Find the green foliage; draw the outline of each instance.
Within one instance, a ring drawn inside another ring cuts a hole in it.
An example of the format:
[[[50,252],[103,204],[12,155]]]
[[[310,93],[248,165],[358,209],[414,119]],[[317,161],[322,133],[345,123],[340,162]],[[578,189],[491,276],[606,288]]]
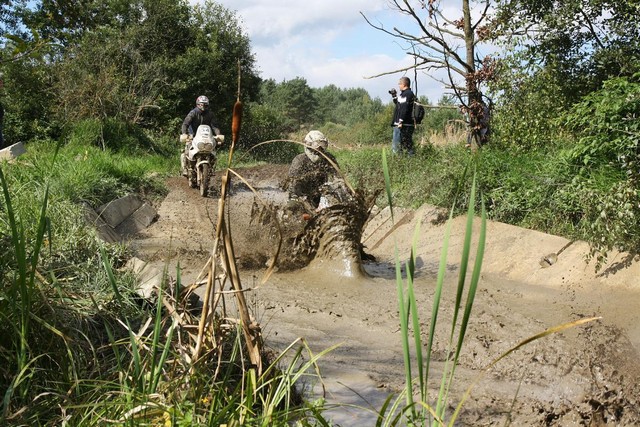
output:
[[[107,149],[117,152],[122,156],[131,155],[145,156],[152,152],[160,155],[171,156],[176,155],[176,143],[171,137],[152,137],[137,126],[110,118],[103,121],[95,119],[86,119],[74,123],[68,133],[67,137],[69,146],[78,149],[89,146],[97,147],[103,150]]]
[[[85,34],[79,44],[68,49],[63,60],[55,68],[55,91],[58,95],[59,102],[55,111],[60,120],[67,122],[85,119],[103,119],[110,118],[131,123],[141,123],[145,108],[157,107],[155,103],[163,87],[164,76],[161,68],[156,64],[145,59],[142,51],[135,46],[127,32],[112,28],[103,28],[98,31]]]
[[[298,78],[277,84],[272,78],[261,83],[261,104],[279,116],[280,123],[284,126],[283,133],[294,133],[310,129],[320,129],[337,145],[357,145],[382,143],[390,139],[390,124],[392,107],[382,105],[379,99],[372,99],[364,89],[342,89],[332,85],[314,89],[308,87],[304,79]]]
[[[334,85],[327,86],[314,90],[314,94],[317,101],[317,106],[313,122],[317,124],[328,123],[333,123],[340,124],[351,127],[361,123],[371,123],[371,118],[383,111],[384,107],[379,99],[372,99],[368,93],[363,89],[342,89],[338,88]]]
[[[541,64],[559,85],[561,89],[558,94],[561,98],[573,101],[590,92],[598,89],[604,81],[614,76],[629,76],[639,71],[640,63],[638,56],[640,33],[636,22],[639,12],[637,2],[627,1],[573,0],[560,2],[549,0],[536,0],[514,1],[498,1],[496,34],[509,34],[512,45],[527,64]]]
[[[331,122],[326,123],[319,128],[332,142],[340,146],[359,147],[366,145],[378,144],[390,142],[391,138],[391,128],[389,123],[391,115],[381,112],[369,118],[368,120],[356,123],[350,126]]]
[[[208,0],[195,6],[190,24],[195,32],[188,49],[177,58],[168,57],[167,62],[173,63],[168,74],[169,81],[173,82],[167,93],[166,117],[180,116],[184,118],[189,110],[195,106],[195,98],[203,93],[210,98],[212,110],[215,114],[223,134],[230,135],[232,109],[237,97],[238,62],[241,70],[241,100],[246,103],[255,100],[257,96],[259,79],[255,70],[255,61],[248,38],[236,14],[213,1]],[[169,96],[177,89],[176,96]]]
[[[578,140],[570,153],[570,160],[580,167],[579,184],[592,202],[585,206],[585,225],[589,239],[592,243],[591,255],[596,256],[599,265],[606,260],[607,253],[614,249],[635,252],[640,248],[640,226],[637,219],[640,215],[640,197],[638,193],[640,186],[640,73],[632,79],[617,78],[606,81],[601,90],[588,95],[566,115],[566,122],[576,133]]]
[[[3,192],[0,224],[2,235],[8,238],[1,241],[0,271],[4,272],[0,279],[0,341],[7,350],[0,352],[0,387],[3,391],[2,408],[0,422],[4,425],[9,422],[31,425],[46,425],[53,420],[60,401],[57,396],[66,395],[66,399],[74,399],[83,387],[79,387],[80,376],[96,366],[87,360],[95,356],[91,348],[86,347],[88,331],[79,334],[76,326],[86,309],[93,304],[105,304],[108,299],[103,299],[106,281],[99,282],[100,274],[96,272],[96,242],[92,235],[75,235],[70,245],[60,240],[74,232],[66,227],[82,222],[82,216],[67,210],[63,214],[73,214],[66,224],[60,216],[60,205],[49,190],[50,179],[35,181],[30,185],[13,177],[17,168],[12,168],[9,180],[4,165],[0,170],[0,181]],[[34,201],[25,207],[24,186],[34,194]],[[77,257],[68,257],[71,246]],[[54,259],[63,260],[60,264],[55,264]],[[83,264],[80,269],[74,263]],[[113,247],[110,252],[116,255]],[[55,162],[50,159],[49,166]]]
[[[437,106],[442,108],[428,108],[421,126],[418,128],[423,128],[429,132],[438,133],[443,133],[448,127],[455,126],[461,126],[461,122],[464,118],[457,108],[455,108],[455,101],[450,97],[443,96],[438,102]]]
[[[543,69],[532,75],[523,74],[512,68],[505,63],[501,69],[501,78],[494,86],[494,90],[500,91],[501,95],[495,107],[491,122],[492,130],[492,144],[501,148],[520,150],[525,152],[560,144],[563,138],[562,131],[556,120],[568,107],[567,100],[561,96],[562,90],[559,82]]]
[[[490,219],[575,239],[585,240],[591,244],[593,254],[602,264],[608,252],[615,248],[635,252],[639,246],[637,237],[640,233],[635,219],[640,215],[638,193],[638,159],[630,144],[626,155],[614,161],[599,163],[586,168],[575,159],[575,152],[584,152],[582,144],[578,144],[572,149],[561,148],[529,151],[524,155],[518,147],[502,148],[491,144],[482,149],[477,171],[479,186],[487,202],[487,214]],[[469,153],[458,145],[441,147],[429,146],[419,149],[414,157],[389,157],[388,162],[389,171],[394,177],[390,190],[397,205],[415,208],[425,203],[443,207],[454,206],[457,213],[461,213],[468,202],[463,195],[456,200],[457,188],[461,185],[460,178]],[[385,187],[381,176],[374,166],[380,149],[360,148],[356,150],[340,150],[335,153],[342,168],[356,187],[374,191]],[[623,120],[630,127],[624,128],[630,131],[637,121]],[[633,102],[637,101],[634,95],[620,98]],[[637,142],[637,131],[626,135]],[[612,134],[604,131],[601,136],[608,139]],[[588,133],[587,141],[598,133]],[[612,93],[609,88],[602,93]]]
[[[457,193],[458,180],[462,173],[468,154],[462,146],[448,146],[444,148],[438,148],[428,145],[416,150],[416,154],[410,157],[400,156],[389,156],[388,165],[390,172],[394,177],[391,188],[392,194],[396,204],[400,206],[416,208],[425,203],[441,206],[452,205],[453,195]],[[355,150],[341,150],[334,153],[342,169],[356,187],[365,189],[372,192],[385,187],[375,161],[380,155],[380,148],[368,148],[363,147]],[[384,204],[384,199],[378,202]]]
[[[230,133],[231,109],[236,98],[238,62],[242,73],[242,97],[246,102],[256,95],[258,80],[248,38],[244,33],[234,13],[211,1],[193,6],[183,0],[177,2],[172,0],[127,2],[112,0],[107,2],[85,2],[80,6],[73,2],[49,2],[31,11],[15,12],[18,20],[40,28],[43,35],[60,43],[50,46],[50,55],[10,63],[18,71],[7,73],[6,86],[15,94],[7,104],[8,118],[7,134],[11,140],[23,139],[14,133],[28,131],[36,119],[49,125],[52,117],[65,124],[83,119],[103,120],[110,118],[151,129],[179,133],[175,117],[183,118],[194,105],[195,98],[202,93],[212,98],[212,108],[224,133]],[[20,74],[26,75],[31,67],[38,71],[37,78],[19,79]],[[36,133],[28,132],[27,137],[31,137]]]
[[[36,61],[23,61],[3,64],[4,78],[4,88],[0,90],[1,101],[5,110],[3,135],[6,141],[13,144],[20,141],[26,142],[34,138],[59,137],[61,124],[55,120],[52,110],[56,104],[56,99],[51,89],[51,76],[49,70]]]
[[[559,235],[576,236],[583,217],[584,205],[589,202],[583,191],[576,187],[575,174],[576,170],[561,152],[530,152],[524,155],[517,152],[492,148],[484,148],[480,170],[479,182],[487,201],[487,209],[491,219]]]
[[[632,80],[625,78],[616,78],[605,82],[602,89],[587,96],[566,115],[566,123],[576,132],[578,140],[571,154],[573,160],[579,164],[591,167],[632,158],[637,154],[640,125],[639,117],[640,105],[640,73]]]
[[[615,76],[631,76],[640,70],[639,42],[640,36],[636,22],[638,15],[638,5],[629,1],[616,2],[593,0],[574,0],[559,2],[549,0],[498,1],[492,34],[504,49],[497,78],[491,85],[497,99],[493,123],[493,140],[503,147],[518,147],[522,152],[565,143],[567,136],[557,119],[588,94],[599,90],[604,82]]]
[[[304,78],[298,77],[281,83],[277,83],[272,79],[268,80],[261,85],[260,96],[261,102],[274,110],[281,112],[284,121],[283,123],[289,132],[293,132],[300,128],[302,124],[309,123],[317,105],[314,92],[308,85]]]
[[[57,144],[49,142],[34,142],[27,153],[20,157],[18,162],[7,166],[6,180],[12,194],[12,208],[17,218],[21,219],[27,237],[36,235],[36,226],[42,199],[46,192],[49,203],[47,211],[50,226],[46,243],[47,250],[43,252],[41,263],[47,269],[56,269],[58,277],[90,274],[82,268],[95,261],[96,253],[95,232],[85,224],[83,203],[95,208],[116,198],[135,192],[151,198],[157,197],[164,191],[164,184],[157,172],[170,170],[177,161],[163,156],[119,154],[101,150],[91,144],[61,147],[56,157]],[[5,240],[0,241],[4,262],[12,263],[12,253]],[[4,235],[11,235],[6,218],[0,219],[0,232]]]

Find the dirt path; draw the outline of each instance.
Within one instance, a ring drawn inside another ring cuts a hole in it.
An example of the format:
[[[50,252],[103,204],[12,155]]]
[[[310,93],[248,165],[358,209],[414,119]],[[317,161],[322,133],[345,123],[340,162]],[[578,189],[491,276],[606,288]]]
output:
[[[602,316],[600,321],[536,341],[498,363],[475,388],[462,414],[460,425],[504,425],[509,416],[512,425],[597,426],[604,425],[631,426],[640,424],[640,303],[639,262],[619,253],[599,276],[582,260],[587,248],[583,242],[570,243],[565,239],[490,221],[481,280],[450,401],[453,406],[483,368],[495,358],[524,339],[553,326],[585,317]],[[339,343],[341,345],[320,360],[331,402],[352,403],[379,409],[387,395],[401,389],[404,380],[393,254],[397,245],[401,261],[407,259],[416,224],[422,224],[417,244],[417,275],[415,283],[424,336],[428,330],[433,294],[445,225],[432,223],[438,216],[435,210],[426,206],[416,211],[397,211],[394,227],[384,211],[369,221],[362,240],[378,261],[365,265],[370,278],[350,279],[323,273],[322,266],[290,273],[276,273],[267,283],[258,286],[262,271],[245,270],[243,285],[256,288],[249,296],[268,345],[279,351],[302,336],[316,353]],[[160,219],[134,240],[140,258],[160,266],[179,261],[186,281],[193,280],[204,266],[211,249],[217,195],[204,199],[181,178],[169,179],[170,192],[158,210]],[[431,390],[437,390],[447,351],[446,346],[459,264],[464,218],[453,220],[445,289],[436,336]],[[264,240],[259,228],[248,220],[254,195],[238,184],[232,193],[231,204],[234,244],[241,263],[255,253],[255,245]],[[267,198],[283,197],[276,188],[287,167],[266,166],[242,171],[247,180]],[[374,424],[371,411],[341,407],[328,413],[341,426],[369,426]],[[564,248],[552,266],[541,266],[541,258],[560,251]],[[247,265],[263,261],[253,259]]]

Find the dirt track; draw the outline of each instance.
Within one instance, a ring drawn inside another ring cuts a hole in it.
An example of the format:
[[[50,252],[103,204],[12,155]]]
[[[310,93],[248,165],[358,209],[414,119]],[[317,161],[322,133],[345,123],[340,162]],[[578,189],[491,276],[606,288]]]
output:
[[[565,239],[490,221],[481,280],[450,401],[454,406],[466,388],[491,361],[523,340],[552,326],[586,317],[603,316],[599,321],[533,342],[497,364],[475,388],[464,409],[459,425],[504,425],[508,416],[512,425],[596,426],[603,425],[632,426],[640,424],[640,284],[637,280],[640,264],[630,257],[619,253],[600,275],[582,260],[587,248],[583,242],[570,243]],[[370,221],[362,238],[368,250],[378,261],[365,266],[371,278],[350,279],[323,272],[322,264],[296,272],[277,273],[265,284],[258,286],[262,271],[244,271],[244,287],[258,287],[249,295],[257,320],[261,323],[266,344],[280,350],[299,337],[304,337],[316,353],[338,343],[342,345],[320,360],[329,393],[328,400],[367,406],[362,397],[378,410],[387,395],[401,389],[404,379],[393,255],[396,244],[402,261],[407,259],[416,223],[422,226],[417,242],[418,270],[415,284],[424,338],[429,326],[433,294],[445,225],[433,223],[438,213],[426,206],[416,211],[396,211],[396,227],[382,211]],[[213,226],[217,212],[215,194],[205,200],[181,178],[169,179],[170,192],[158,209],[159,220],[137,237],[135,243],[140,258],[159,265],[180,262],[186,282],[195,278],[205,264],[212,246]],[[436,392],[447,351],[446,345],[459,264],[464,218],[453,220],[444,299],[436,333],[433,372],[430,377]],[[239,260],[253,255],[262,239],[259,228],[248,221],[253,197],[244,186],[236,186],[230,201],[234,243]],[[282,197],[277,185],[287,168],[280,166],[267,166],[241,171],[249,183],[267,197]],[[371,411],[341,408],[328,413],[341,426],[373,426]],[[540,259],[564,248],[553,265],[543,268]]]

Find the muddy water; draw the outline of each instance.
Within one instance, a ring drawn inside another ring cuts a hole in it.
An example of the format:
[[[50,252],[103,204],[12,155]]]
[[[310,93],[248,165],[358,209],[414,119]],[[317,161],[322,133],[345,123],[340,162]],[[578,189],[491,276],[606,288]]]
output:
[[[589,316],[603,316],[600,321],[533,342],[497,364],[475,388],[461,416],[460,425],[504,425],[508,412],[513,425],[609,425],[626,426],[639,425],[640,391],[640,291],[638,263],[629,257],[615,258],[611,268],[596,276],[583,261],[585,246],[575,243],[560,255],[554,264],[543,270],[539,264],[540,257],[566,246],[566,239],[490,222],[483,271],[450,401],[454,404],[486,365],[520,341],[555,325]],[[275,238],[259,224],[251,221],[252,193],[237,186],[231,200],[232,232],[245,287],[256,288],[247,294],[268,346],[281,350],[298,338],[303,336],[314,353],[341,344],[320,360],[328,401],[355,404],[359,408],[337,407],[328,414],[342,426],[370,426],[374,416],[370,407],[380,409],[385,398],[403,388],[404,375],[393,256],[395,244],[401,259],[406,260],[417,221],[423,225],[418,239],[416,293],[424,340],[431,312],[433,291],[444,230],[432,220],[439,215],[428,209],[397,212],[395,225],[382,216],[375,217],[364,230],[366,248],[378,261],[363,264],[367,275],[347,274],[353,267],[335,254],[317,259],[308,266],[294,271],[278,271],[264,284],[259,284]],[[163,267],[168,263],[181,265],[185,282],[196,278],[210,254],[216,208],[214,198],[203,199],[178,179],[169,182],[170,192],[158,210],[159,220],[136,238],[140,258]],[[465,222],[454,222],[443,300],[434,345],[430,390],[437,390],[441,370],[448,355],[447,342],[457,275],[460,234]],[[256,175],[252,185],[275,198],[283,196],[272,182],[283,170],[274,168],[250,171]],[[320,387],[309,378],[308,389],[318,392]]]
[[[614,322],[606,320],[533,342],[499,363],[476,386],[461,416],[461,425],[503,425],[510,410],[513,425],[590,425],[586,421],[600,417],[615,425],[634,425],[638,420],[638,367],[637,314],[624,310],[640,303],[639,295],[611,292],[601,295],[597,305],[577,295],[567,297],[564,290],[509,281],[488,275],[482,280],[451,394],[451,403],[456,404],[466,389],[490,362],[519,342],[552,326],[580,317],[607,313],[622,298],[626,298],[625,307],[620,307],[626,314]],[[254,293],[267,344],[281,350],[299,337],[304,337],[315,353],[335,345],[340,345],[320,361],[328,403],[356,405],[352,407],[340,406],[326,413],[338,424],[345,426],[370,426],[375,424],[376,414],[389,394],[395,394],[402,388],[405,374],[401,346],[395,281],[384,277],[360,278],[331,278],[310,268],[300,272],[279,275]],[[437,390],[446,355],[455,281],[451,279],[447,284],[434,346],[431,380],[433,393]],[[435,274],[426,267],[419,272],[415,284],[424,340],[430,315]],[[393,271],[387,263],[366,265],[371,275],[386,271],[387,278]],[[311,396],[319,396],[322,388],[316,383],[310,385]],[[561,420],[556,423],[547,424],[549,419]]]

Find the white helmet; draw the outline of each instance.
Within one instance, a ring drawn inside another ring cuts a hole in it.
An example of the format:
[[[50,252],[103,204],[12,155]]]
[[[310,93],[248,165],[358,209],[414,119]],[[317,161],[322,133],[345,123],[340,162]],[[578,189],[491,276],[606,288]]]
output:
[[[316,149],[322,148],[320,149],[326,150],[328,146],[328,140],[322,132],[316,130],[312,130],[305,136],[304,141],[307,146]]]
[[[317,150],[323,151],[327,149],[328,145],[328,140],[322,132],[316,130],[312,130],[306,135],[304,139],[305,147],[305,153],[313,162],[317,162],[321,157]]]

